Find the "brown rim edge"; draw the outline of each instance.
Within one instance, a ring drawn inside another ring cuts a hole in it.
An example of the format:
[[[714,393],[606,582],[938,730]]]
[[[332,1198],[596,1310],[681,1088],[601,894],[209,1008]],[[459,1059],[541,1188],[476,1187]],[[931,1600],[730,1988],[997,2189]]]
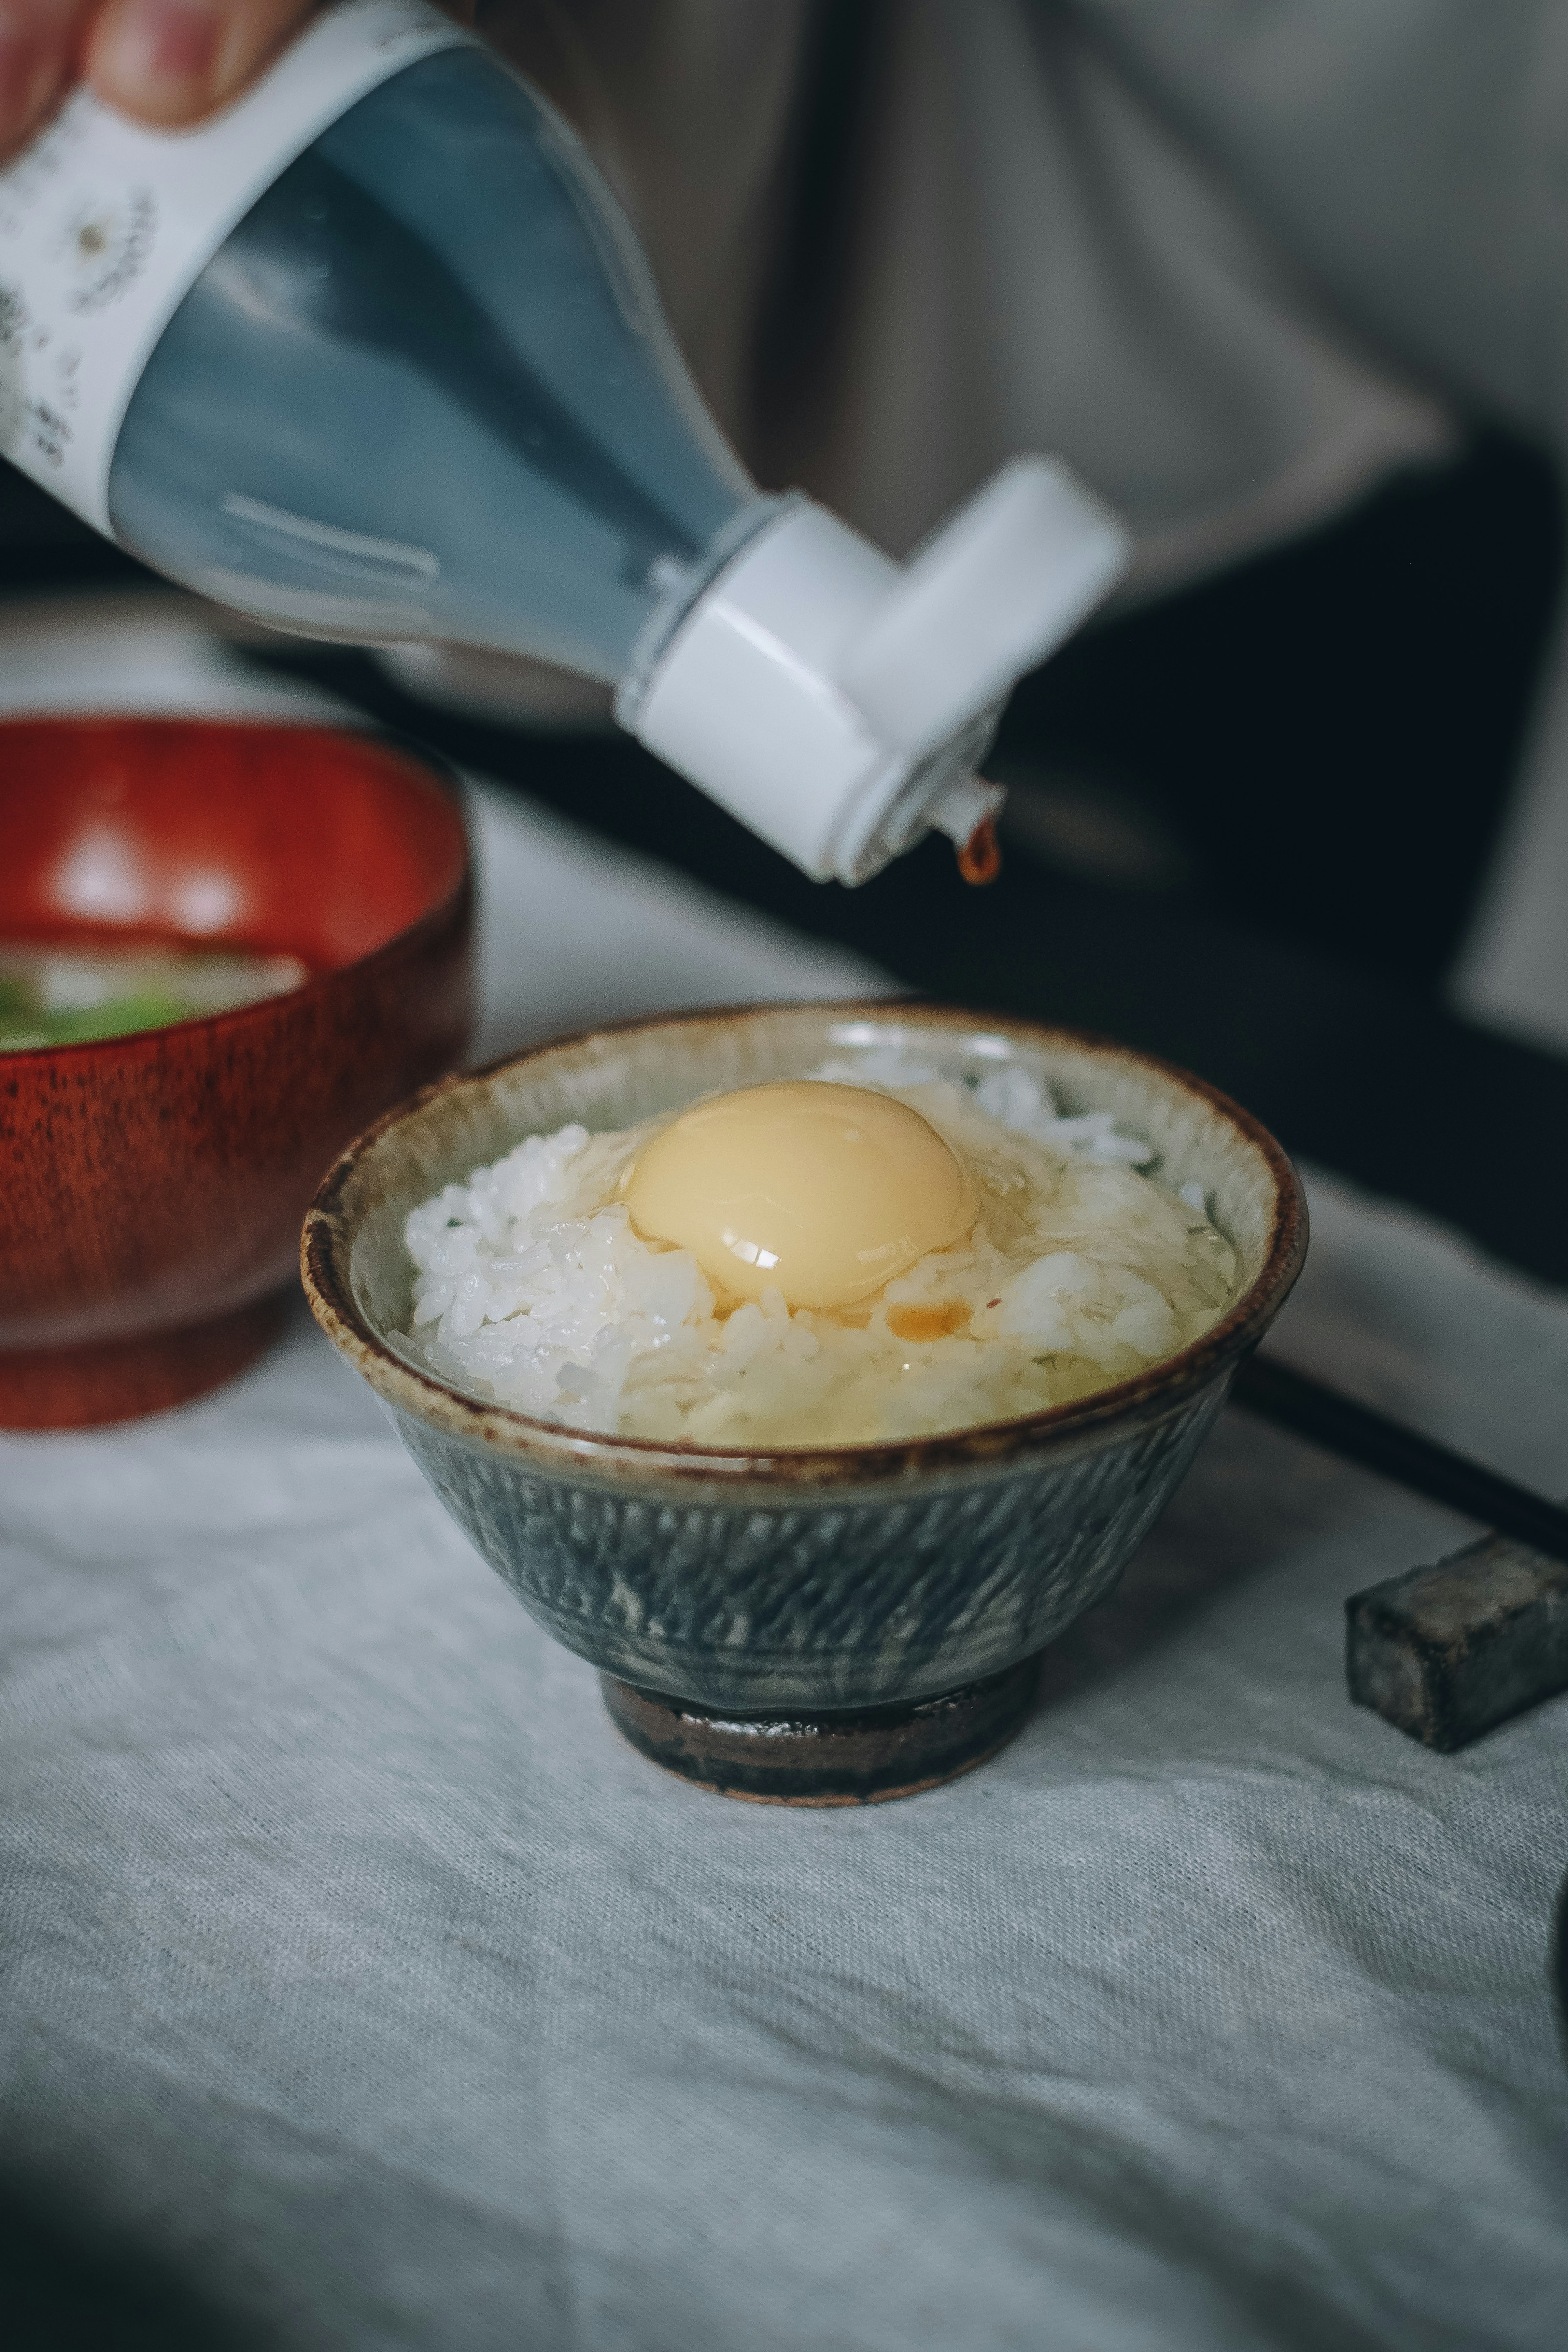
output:
[[[724,1479],[812,1486],[879,1486],[939,1472],[963,1472],[1033,1455],[1115,1423],[1161,1419],[1248,1355],[1292,1287],[1305,1258],[1309,1220],[1300,1177],[1281,1146],[1260,1122],[1213,1086],[1182,1067],[1089,1031],[910,998],[877,998],[713,1007],[594,1025],[435,1082],[384,1115],[350,1145],[328,1171],[306,1217],[301,1237],[300,1277],[316,1320],[378,1394],[431,1425],[558,1475],[681,1481]],[[444,1095],[567,1047],[658,1029],[788,1013],[888,1021],[914,1014],[928,1025],[967,1030],[987,1027],[1034,1044],[1064,1042],[1150,1069],[1204,1100],[1251,1142],[1266,1160],[1275,1187],[1273,1224],[1261,1269],[1213,1329],[1149,1370],[1076,1401],[1031,1414],[895,1444],[760,1451],[661,1444],[653,1441],[575,1432],[465,1394],[414,1369],[392,1350],[357,1307],[348,1278],[349,1234],[340,1202],[360,1159],[392,1129]]]

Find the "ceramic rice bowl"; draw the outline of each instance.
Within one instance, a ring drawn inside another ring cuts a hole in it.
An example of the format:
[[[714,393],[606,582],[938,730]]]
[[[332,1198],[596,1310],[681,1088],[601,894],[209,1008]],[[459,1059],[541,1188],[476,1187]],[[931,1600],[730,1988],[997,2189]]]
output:
[[[873,1003],[763,1008],[644,1021],[564,1040],[430,1088],[350,1146],[324,1181],[304,1227],[304,1280],[317,1319],[388,1406],[404,1444],[455,1519],[541,1625],[602,1672],[620,1727],[661,1761],[732,1793],[827,1803],[895,1793],[946,1777],[1007,1738],[1027,1709],[1038,1653],[1110,1589],[1179,1482],[1223,1403],[1232,1375],[1281,1307],[1304,1258],[1307,1216],[1294,1169],[1260,1123],[1198,1080],[1146,1055],[1070,1031],[943,1008]],[[806,1073],[826,1058],[875,1046],[916,1054],[955,1077],[1015,1063],[1045,1078],[1066,1111],[1104,1110],[1158,1150],[1151,1172],[1171,1187],[1197,1180],[1238,1256],[1238,1295],[1219,1323],[1169,1360],[1084,1399],[1009,1421],[894,1444],[759,1452],[583,1434],[479,1400],[414,1367],[387,1342],[409,1323],[414,1272],[402,1236],[409,1209],[536,1131],[622,1128],[706,1092]]]

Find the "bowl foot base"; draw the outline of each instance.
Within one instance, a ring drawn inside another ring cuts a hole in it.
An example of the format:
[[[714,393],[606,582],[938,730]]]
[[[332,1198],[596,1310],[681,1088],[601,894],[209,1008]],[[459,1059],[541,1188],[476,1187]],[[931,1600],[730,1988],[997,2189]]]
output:
[[[189,1402],[237,1375],[271,1345],[282,1328],[291,1291],[285,1289],[206,1323],[138,1337],[50,1349],[0,1349],[0,1428],[31,1430],[80,1428],[140,1417]]]
[[[1018,1733],[1031,1708],[1040,1673],[1038,1654],[1009,1668],[934,1697],[856,1710],[747,1716],[642,1689],[603,1674],[601,1680],[611,1719],[632,1745],[651,1760],[713,1792],[753,1801],[813,1807],[883,1802],[939,1786],[989,1759]]]

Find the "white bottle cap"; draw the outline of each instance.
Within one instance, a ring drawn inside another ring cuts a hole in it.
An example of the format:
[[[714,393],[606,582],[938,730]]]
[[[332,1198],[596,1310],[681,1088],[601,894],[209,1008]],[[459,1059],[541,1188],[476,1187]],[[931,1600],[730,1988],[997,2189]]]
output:
[[[1116,518],[1061,465],[1035,457],[1014,459],[902,568],[822,508],[800,497],[787,500],[695,599],[639,688],[623,685],[616,714],[643,743],[816,878],[862,882],[934,824],[962,844],[1002,797],[972,775],[1015,680],[1061,644],[1106,593],[1125,567],[1130,541]]]

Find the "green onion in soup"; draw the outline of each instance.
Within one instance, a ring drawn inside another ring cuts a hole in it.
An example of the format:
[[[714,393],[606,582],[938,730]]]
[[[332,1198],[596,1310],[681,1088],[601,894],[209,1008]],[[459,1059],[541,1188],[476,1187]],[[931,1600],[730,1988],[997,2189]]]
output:
[[[306,966],[292,955],[168,947],[68,947],[0,942],[0,1051],[63,1045],[122,1036],[242,1007],[296,989],[309,976]]]

